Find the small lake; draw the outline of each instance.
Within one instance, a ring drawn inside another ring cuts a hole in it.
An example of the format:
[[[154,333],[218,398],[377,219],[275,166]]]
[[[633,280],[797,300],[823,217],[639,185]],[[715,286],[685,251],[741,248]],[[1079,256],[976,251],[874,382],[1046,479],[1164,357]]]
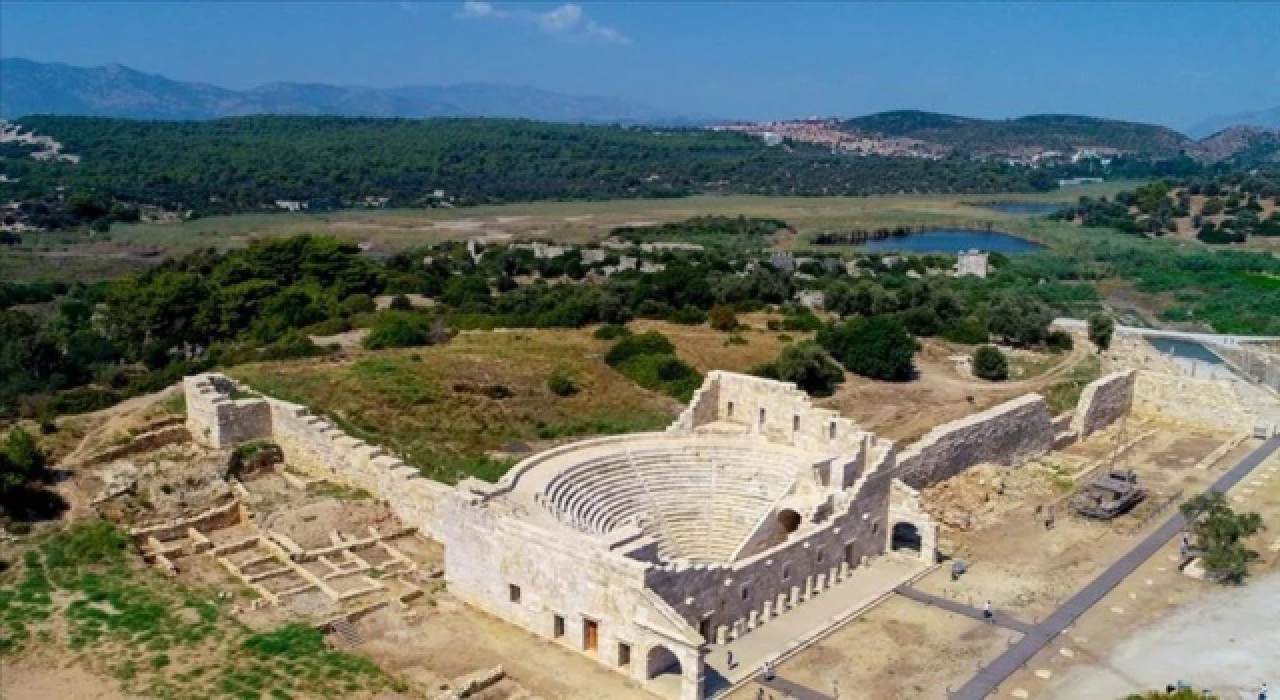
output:
[[[1040,217],[1052,215],[1070,203],[1064,202],[1018,201],[1000,201],[977,205],[981,208],[1017,216]]]
[[[959,229],[932,229],[903,236],[868,241],[857,246],[857,250],[871,252],[955,253],[973,250],[1006,254],[1018,254],[1035,252],[1044,246],[1037,243],[996,231],[978,231]]]
[[[1201,344],[1193,341],[1179,339],[1155,337],[1147,337],[1147,342],[1163,355],[1169,356],[1172,352],[1175,358],[1196,360],[1211,365],[1224,365],[1224,360]]]

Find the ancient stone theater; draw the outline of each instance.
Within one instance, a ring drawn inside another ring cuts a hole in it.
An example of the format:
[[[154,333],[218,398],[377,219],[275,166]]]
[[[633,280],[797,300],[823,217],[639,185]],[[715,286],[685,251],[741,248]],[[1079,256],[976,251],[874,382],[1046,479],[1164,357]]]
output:
[[[1053,418],[1043,397],[1032,394],[937,428],[903,451],[834,412],[816,407],[793,384],[713,371],[684,411],[665,431],[587,439],[540,452],[517,464],[495,485],[470,479],[454,487],[430,481],[381,448],[349,436],[303,406],[263,397],[232,399],[233,381],[216,374],[186,379],[191,433],[206,444],[224,448],[246,440],[269,439],[280,445],[290,466],[378,493],[404,521],[444,544],[447,587],[456,598],[582,654],[664,696],[696,700],[728,687],[733,680],[721,662],[725,649],[769,645],[769,631],[795,620],[890,557],[921,569],[934,562],[938,528],[921,507],[917,489],[984,462],[1016,464],[1105,427],[1127,411],[1134,392],[1134,372],[1111,374],[1086,387],[1077,410]],[[753,659],[776,659],[786,648],[758,650]],[[823,626],[844,623],[823,617]]]

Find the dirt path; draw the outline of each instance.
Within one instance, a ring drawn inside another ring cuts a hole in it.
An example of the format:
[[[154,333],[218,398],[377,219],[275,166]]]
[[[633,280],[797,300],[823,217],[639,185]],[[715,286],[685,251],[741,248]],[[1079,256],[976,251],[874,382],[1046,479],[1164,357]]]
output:
[[[98,423],[87,432],[74,449],[61,460],[64,465],[73,465],[88,457],[104,436],[115,430],[127,430],[127,422],[134,412],[148,407],[156,403],[167,399],[182,389],[179,383],[158,392],[131,398],[103,410],[84,415],[84,417]]]
[[[1087,347],[1077,342],[1068,354],[1057,364],[1040,375],[1017,381],[994,382],[971,378],[952,376],[943,371],[931,372],[929,380],[935,383],[967,391],[984,392],[999,392],[1018,391],[1024,394],[1042,388],[1069,373],[1090,356],[1093,352]]]

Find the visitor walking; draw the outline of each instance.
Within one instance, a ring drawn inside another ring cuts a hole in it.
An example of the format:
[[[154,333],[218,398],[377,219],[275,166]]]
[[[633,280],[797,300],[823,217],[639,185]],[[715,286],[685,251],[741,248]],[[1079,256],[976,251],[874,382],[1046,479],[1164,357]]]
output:
[[[993,621],[993,617],[992,604],[990,600],[986,600],[984,604],[983,611],[983,616],[986,621],[991,622]]]
[[[1258,700],[1268,700],[1268,684],[1265,682],[1260,686],[1258,696]]]
[[[763,665],[763,672],[765,680],[771,682],[775,679],[776,675],[770,662],[766,661]]]
[[[737,665],[733,651],[731,649],[726,651],[727,657],[727,669],[734,669]]]
[[[838,681],[832,680],[832,694],[833,700],[839,700],[839,694]]]

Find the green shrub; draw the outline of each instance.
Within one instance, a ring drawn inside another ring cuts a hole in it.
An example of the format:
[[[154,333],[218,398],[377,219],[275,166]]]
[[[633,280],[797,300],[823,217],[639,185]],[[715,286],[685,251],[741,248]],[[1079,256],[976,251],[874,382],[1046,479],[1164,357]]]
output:
[[[421,346],[432,344],[432,330],[430,317],[411,312],[394,311],[377,314],[369,334],[363,341],[363,346],[367,349],[373,350],[389,348]]]
[[[946,340],[960,344],[975,345],[986,343],[989,339],[986,324],[979,318],[971,316],[959,320],[950,325],[944,327],[940,332],[940,336]]]
[[[646,389],[661,391],[683,401],[688,401],[696,389],[701,385],[702,377],[697,371],[672,354],[649,354],[630,357],[615,367],[618,371]]]
[[[307,327],[301,330],[302,333],[311,336],[329,336],[347,332],[353,329],[353,325],[350,319],[342,317],[334,317]]]
[[[738,322],[736,316],[732,307],[725,305],[714,305],[707,316],[711,329],[727,332],[734,330],[738,327]]]
[[[1049,333],[1046,342],[1047,347],[1054,352],[1061,352],[1073,350],[1074,344],[1073,337],[1067,331],[1055,330]]]
[[[94,387],[81,387],[61,392],[50,398],[45,404],[48,410],[57,415],[73,415],[101,410],[112,406],[120,402],[124,397],[121,393],[113,390]]]
[[[826,327],[819,333],[818,341],[825,348],[849,371],[869,378],[894,381],[905,381],[913,375],[913,359],[916,348],[914,340],[900,320],[891,316],[884,315],[851,319],[844,323]]]
[[[821,347],[813,341],[809,341],[785,347],[776,361],[759,367],[751,372],[758,376],[792,382],[812,396],[830,396],[838,385],[844,381],[844,372],[829,359]]]
[[[579,389],[574,378],[568,370],[562,367],[556,367],[549,376],[547,382],[549,390],[554,394],[558,396],[565,397],[571,396],[578,393]]]
[[[655,330],[645,333],[631,335],[624,337],[607,352],[605,358],[606,363],[615,367],[630,358],[643,355],[675,355],[675,348],[665,336]]]
[[[698,325],[707,321],[707,314],[696,307],[690,306],[686,306],[669,314],[667,319],[671,322],[683,325]]]
[[[593,337],[600,340],[613,340],[631,335],[631,331],[625,325],[605,324],[594,330]]]
[[[364,313],[371,313],[376,311],[376,303],[368,294],[358,293],[350,296],[342,300],[338,306],[339,313],[343,316],[349,316]]]
[[[810,332],[819,330],[822,326],[822,321],[807,308],[802,307],[799,311],[783,318],[777,325],[778,330],[797,332]]]
[[[989,380],[998,381],[1007,379],[1009,370],[1007,358],[999,349],[991,345],[981,345],[975,352],[972,359],[974,376]]]

